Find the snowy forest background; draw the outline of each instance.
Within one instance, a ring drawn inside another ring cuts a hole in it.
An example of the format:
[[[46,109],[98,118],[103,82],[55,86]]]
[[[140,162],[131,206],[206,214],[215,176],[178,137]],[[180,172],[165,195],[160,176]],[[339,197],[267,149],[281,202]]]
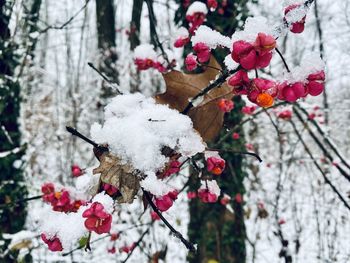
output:
[[[1,72],[0,87],[0,112],[8,99],[1,90],[12,82],[15,100],[21,98],[18,118],[19,132],[11,138],[1,122],[0,171],[1,258],[8,262],[116,262],[254,262],[350,262],[349,238],[350,234],[349,209],[329,185],[303,146],[303,140],[321,169],[347,203],[350,203],[349,169],[350,141],[350,99],[349,82],[350,2],[342,0],[315,0],[308,13],[304,33],[299,35],[286,35],[277,40],[290,67],[298,64],[307,51],[317,52],[325,59],[327,76],[325,95],[298,101],[309,114],[316,114],[314,119],[323,132],[322,134],[305,118],[302,123],[293,112],[292,123],[278,118],[277,109],[257,110],[260,114],[243,116],[244,125],[238,130],[240,149],[246,145],[262,158],[262,162],[245,155],[241,164],[244,176],[241,192],[244,200],[234,208],[243,210],[239,234],[242,242],[235,243],[244,251],[222,251],[218,254],[207,252],[205,259],[191,258],[185,246],[169,232],[162,222],[151,220],[149,208],[144,212],[141,198],[130,204],[117,205],[112,230],[120,235],[116,241],[110,241],[109,235],[92,236],[90,253],[80,249],[78,243],[62,253],[50,252],[40,238],[41,225],[49,207],[39,199],[16,203],[24,198],[41,196],[41,185],[47,182],[73,188],[77,179],[71,176],[71,166],[77,163],[81,168],[96,167],[98,163],[89,144],[65,131],[68,124],[88,136],[91,125],[102,120],[104,106],[117,93],[86,63],[91,62],[124,92],[140,92],[148,96],[164,91],[165,85],[161,74],[157,70],[137,71],[132,50],[141,43],[153,43],[154,37],[145,0],[71,0],[51,1],[47,0],[7,1],[1,0],[2,18],[8,15],[10,35],[1,39],[0,62],[13,59],[14,69],[10,74]],[[184,50],[173,48],[176,32],[180,25],[174,21],[184,1],[156,0],[151,1],[156,19],[156,30],[164,47],[173,51],[179,71],[184,68]],[[238,6],[236,17],[238,26],[242,28],[246,16],[262,16],[277,24],[283,18],[283,6],[279,0],[227,0]],[[164,216],[177,230],[197,243],[196,236],[188,233],[198,230],[191,218],[187,193],[190,189],[185,188]],[[180,190],[187,183],[190,167],[186,166],[179,174],[168,179],[170,184]],[[283,64],[277,57],[264,72],[268,77],[282,70]],[[17,191],[7,186],[15,180],[13,169],[22,171],[24,179]],[[131,254],[118,250],[139,241],[138,246]],[[207,240],[207,250],[221,250]],[[0,121],[6,123],[11,116],[1,113]],[[234,214],[225,211],[230,220],[235,220]],[[66,231],[74,231],[74,225],[68,225]],[[285,249],[293,261],[283,255]],[[115,246],[117,253],[107,252]],[[229,230],[229,235],[235,236],[236,232]],[[232,253],[232,257],[224,257],[225,253]],[[141,19],[135,21],[138,11]],[[7,56],[5,51],[11,50],[12,54]],[[295,130],[303,137],[301,142]],[[6,31],[2,22],[1,32]],[[139,27],[139,36],[134,30]],[[288,247],[282,244],[287,239]],[[104,24],[99,28],[97,21]]]

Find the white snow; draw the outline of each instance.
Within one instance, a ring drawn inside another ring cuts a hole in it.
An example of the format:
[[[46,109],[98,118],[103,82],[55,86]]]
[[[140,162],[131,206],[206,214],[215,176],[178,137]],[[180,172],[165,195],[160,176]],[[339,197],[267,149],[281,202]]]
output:
[[[224,36],[219,32],[208,27],[209,26],[202,25],[196,30],[195,34],[191,39],[191,41],[193,46],[198,43],[205,43],[209,48],[214,49],[218,46],[221,46],[230,48],[231,44],[231,41],[229,37],[225,36]]]
[[[86,170],[85,168],[85,173],[83,175],[76,178],[75,181],[76,190],[77,190],[80,192],[84,193],[89,196],[90,196],[94,195],[97,191],[98,183],[99,185],[99,180],[100,176],[97,174],[93,174],[92,172],[93,168],[87,168]]]
[[[257,16],[258,17],[250,17],[246,20],[243,31],[238,31],[233,34],[231,38],[232,44],[237,41],[242,40],[246,41],[251,43],[255,41],[258,34],[259,33],[264,33],[269,35],[273,35],[274,34],[273,30],[273,26],[271,26],[268,22],[266,18]],[[231,50],[232,49],[232,45],[230,45]]]
[[[158,180],[155,174],[156,173],[148,172],[146,178],[140,182],[141,187],[145,190],[150,192],[151,193],[156,196],[162,196],[173,190],[173,188],[166,184],[164,181]]]
[[[150,44],[142,44],[138,46],[137,46],[134,51],[134,58],[143,59],[150,59],[156,61],[157,59],[157,55],[155,51],[154,50],[153,46]]]
[[[192,15],[196,13],[200,13],[207,14],[208,12],[207,6],[203,3],[198,1],[194,1],[189,7],[186,13],[186,17],[188,15]]]
[[[202,180],[200,189],[208,189],[210,193],[212,193],[216,195],[217,196],[219,196],[221,192],[221,190],[218,185],[216,181],[217,180]]]
[[[103,205],[106,212],[111,213],[112,213],[113,209],[113,206],[114,202],[112,198],[103,191],[94,196],[92,203],[94,202],[98,202],[102,204]]]
[[[291,25],[291,24],[302,20],[306,15],[308,11],[308,8],[303,5],[300,6],[295,8],[289,11],[285,16],[285,18],[289,25]]]
[[[99,143],[107,143],[112,152],[122,159],[122,162],[129,163],[135,168],[144,173],[152,172],[155,173],[162,168],[169,159],[160,153],[164,146],[168,146],[184,156],[190,157],[199,152],[204,151],[204,145],[202,140],[198,133],[193,129],[193,124],[189,117],[181,114],[165,105],[156,104],[154,98],[147,98],[139,93],[129,95],[116,96],[105,108],[104,121],[103,126],[96,123],[91,126],[91,135],[94,140]]]
[[[233,60],[231,54],[229,54],[225,57],[224,61],[225,65],[226,66],[228,70],[232,70],[236,69],[239,65],[238,63]]]
[[[87,206],[81,206],[77,212],[78,213],[70,213],[68,214],[60,212],[56,212],[49,209],[47,211],[43,210],[43,215],[41,218],[41,231],[43,234],[44,232],[48,239],[57,236],[61,242],[63,249],[66,250],[70,249],[72,245],[76,245],[79,239],[88,233],[88,231],[84,225],[85,218],[82,217],[82,213],[87,209]]]
[[[184,27],[179,27],[174,34],[175,38],[176,39],[182,37],[180,38],[185,38],[189,37],[189,33],[187,29]]]
[[[292,69],[290,73],[286,73],[285,75],[283,80],[287,81],[289,83],[301,82],[305,82],[307,78],[310,74],[316,73],[320,71],[325,70],[325,65],[324,61],[320,58],[319,54],[315,53],[306,53],[301,61],[300,65]]]

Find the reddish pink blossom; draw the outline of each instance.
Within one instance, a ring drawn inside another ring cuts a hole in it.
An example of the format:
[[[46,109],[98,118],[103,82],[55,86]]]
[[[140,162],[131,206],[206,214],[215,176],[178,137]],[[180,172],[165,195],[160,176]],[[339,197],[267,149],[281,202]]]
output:
[[[196,52],[198,60],[200,63],[204,63],[208,61],[210,58],[210,49],[205,43],[199,42],[194,45],[193,50]]]
[[[293,23],[292,24],[290,27],[290,31],[297,34],[300,33],[302,33],[304,31],[305,25],[306,16],[304,16],[300,21]],[[300,7],[300,4],[294,4],[287,7],[284,12],[286,16],[290,11],[291,11],[295,9],[296,8]]]
[[[312,120],[315,119],[316,115],[315,113],[311,113],[308,115],[308,119]]]
[[[51,202],[54,198],[55,187],[54,186],[52,183],[46,183],[42,185],[41,190],[43,194],[43,200],[46,202],[52,203]]]
[[[72,203],[71,203],[70,207],[69,212],[77,212],[81,206],[86,204],[86,201],[82,200],[76,200]]]
[[[174,191],[170,191],[167,195],[174,201],[177,199],[178,195],[179,194],[177,190],[172,190]]]
[[[240,137],[239,133],[235,132],[232,134],[232,138],[235,140],[239,139]]]
[[[170,164],[169,168],[165,171],[164,176],[165,177],[167,177],[171,175],[179,172],[180,170],[181,163],[178,161],[172,161]]]
[[[187,15],[186,17],[187,22],[188,21],[190,25],[189,32],[191,35],[194,34],[195,30],[197,30],[200,25],[202,25],[205,20],[206,16],[205,14],[200,12],[197,12],[191,15]]]
[[[133,249],[134,251],[134,249],[136,246],[136,244],[134,243],[129,246],[123,246],[120,250],[121,252],[130,253]]]
[[[104,182],[103,187],[104,191],[109,195],[112,196],[118,192],[119,192],[118,188],[117,188],[112,185],[105,183]]]
[[[189,44],[190,39],[189,37],[180,37],[176,39],[174,43],[174,47],[177,48],[178,48],[185,46],[188,42]]]
[[[153,67],[155,62],[151,59],[143,59],[138,58],[134,59],[134,62],[137,67],[138,70],[146,70]]]
[[[218,9],[218,14],[223,15],[225,11],[225,9],[221,7]]]
[[[274,37],[270,35],[268,35],[264,33],[258,33],[258,35],[254,43],[254,45],[255,49],[261,53],[264,53],[269,52],[275,48],[276,46],[276,41]]]
[[[281,218],[280,220],[279,218],[278,224],[281,225],[285,224],[286,223],[285,219]]]
[[[244,69],[249,70],[259,68],[264,68],[268,66],[270,62],[272,57],[272,53],[270,52],[260,52],[256,50],[252,44],[242,40],[240,40],[235,42],[234,41],[231,55],[233,59],[233,60],[240,64]]]
[[[160,218],[158,214],[156,212],[152,211],[151,214],[151,219],[154,221],[160,220]]]
[[[303,83],[299,82],[297,82],[293,84],[289,84],[289,85],[285,83],[280,84],[278,88],[279,90],[278,98],[290,102],[294,102],[299,99],[299,98],[304,97],[307,95],[307,90]]]
[[[243,199],[242,195],[239,193],[238,192],[235,196],[235,201],[238,203],[242,203]]]
[[[186,69],[189,71],[192,71],[196,69],[197,67],[197,57],[191,53],[189,54],[188,54],[185,60]]]
[[[276,97],[278,93],[278,88],[275,82],[270,80],[259,78],[255,78],[251,83],[251,84],[248,90],[248,99],[252,102],[262,107],[268,107],[272,106],[274,101],[274,97]]]
[[[225,194],[223,194],[225,195],[221,198],[220,203],[225,206],[230,202],[231,198],[229,195]]]
[[[120,236],[120,234],[118,233],[111,233],[110,240],[112,241],[116,241]]]
[[[319,71],[321,72],[314,73],[309,75],[308,78],[308,82],[306,85],[308,92],[311,96],[317,96],[321,94],[323,92],[324,88],[325,75],[324,71]]]
[[[158,209],[163,212],[168,210],[173,204],[173,200],[174,202],[176,200],[178,195],[178,191],[176,190],[174,190],[167,193],[167,194],[160,197],[155,198],[155,203]]]
[[[193,199],[197,197],[197,193],[195,192],[191,192],[191,191],[187,193],[188,200],[189,199]]]
[[[163,212],[168,210],[173,204],[173,200],[167,193],[166,195],[159,197],[155,199],[155,204],[160,211]]]
[[[207,189],[199,189],[198,192],[198,196],[204,204],[205,203],[214,203],[218,200],[218,196],[216,194],[212,193]]]
[[[249,78],[248,77],[247,72],[243,70],[239,70],[239,71],[230,77],[227,82],[229,86],[232,86],[233,88],[233,93],[239,95],[246,95],[247,93],[247,87],[249,86],[250,82]]]
[[[84,223],[86,228],[90,231],[94,231],[98,234],[107,233],[109,232],[111,228],[112,218],[111,214],[107,213],[104,209],[104,207],[102,204],[98,202],[93,202],[90,208],[86,209],[82,215],[85,218],[87,218]]]
[[[253,144],[249,143],[246,143],[245,146],[247,150],[254,151],[254,147]]]
[[[53,205],[53,210],[56,211],[65,212],[69,212],[71,208],[71,202],[69,192],[65,190],[60,191],[62,192],[55,192],[53,201],[52,199],[51,202],[52,207]]]
[[[222,99],[221,98],[218,102],[218,106],[220,110],[220,111],[225,112],[229,112],[234,108],[234,104],[232,100]]]
[[[215,11],[216,7],[217,9],[218,3],[216,0],[207,0],[207,4],[208,8],[212,11]]]
[[[225,168],[225,160],[221,158],[214,157],[210,157],[206,160],[207,162],[207,170],[213,174],[216,175],[220,175],[223,171]]]
[[[162,63],[158,62],[154,62],[153,68],[157,70],[161,73],[162,73],[166,72],[167,69]]]
[[[54,252],[58,251],[62,251],[63,249],[61,242],[58,237],[55,236],[48,239],[46,235],[43,233],[41,234],[41,238],[48,246],[49,250]]]
[[[117,253],[116,252],[116,248],[114,247],[110,248],[107,249],[108,253],[113,254]]]
[[[253,105],[251,106],[245,106],[242,108],[242,112],[243,114],[252,115],[255,111],[257,107]]]
[[[288,109],[284,110],[278,113],[277,116],[279,118],[285,120],[290,120],[292,116],[292,111]]]
[[[77,165],[73,165],[71,168],[72,173],[73,177],[78,177],[82,175],[83,173],[82,169]]]

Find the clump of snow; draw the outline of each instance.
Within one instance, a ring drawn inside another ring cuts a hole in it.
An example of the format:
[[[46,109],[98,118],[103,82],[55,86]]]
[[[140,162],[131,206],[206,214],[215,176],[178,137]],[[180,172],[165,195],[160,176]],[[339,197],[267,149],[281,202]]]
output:
[[[285,15],[285,19],[289,25],[293,24],[294,23],[302,20],[306,15],[308,11],[308,8],[303,5],[300,6],[295,8],[291,10]]]
[[[209,48],[214,49],[218,46],[221,46],[230,48],[231,46],[231,41],[229,37],[225,36],[224,36],[219,32],[208,27],[209,26],[202,25],[197,29],[195,34],[191,39],[192,44],[193,46],[198,43],[205,43]]]
[[[143,59],[150,59],[156,61],[157,59],[157,55],[153,48],[153,46],[149,44],[142,44],[138,46],[137,46],[134,51],[134,58]]]
[[[199,152],[203,152],[205,148],[204,144],[200,136],[193,128],[193,124],[189,117],[181,114],[165,105],[156,104],[154,98],[147,98],[140,93],[116,96],[105,108],[104,121],[103,126],[96,123],[91,126],[91,137],[98,143],[107,143],[112,153],[118,156],[125,163],[130,163],[134,168],[139,170],[144,173],[156,172],[162,168],[168,162],[168,158],[161,154],[162,148],[166,146],[176,151],[186,157],[190,157]]]
[[[72,245],[76,245],[79,240],[89,232],[84,225],[85,218],[82,217],[82,213],[87,209],[87,206],[81,206],[77,212],[78,213],[68,213],[56,212],[51,210],[45,211],[44,216],[40,219],[42,219],[41,228],[41,232],[45,234],[49,240],[55,236],[57,236],[61,242],[62,246],[64,250],[70,249]]]
[[[228,70],[232,70],[236,69],[239,65],[238,63],[233,60],[231,54],[230,54],[226,56],[224,60],[224,63]]]
[[[75,181],[76,188],[78,192],[82,192],[91,197],[93,195],[97,192],[99,181],[100,176],[92,173],[93,168],[87,168],[86,170],[85,168],[85,173],[81,176],[77,177]]]
[[[216,181],[217,180],[202,180],[200,189],[208,189],[210,193],[212,193],[216,195],[216,196],[220,196],[221,190],[218,185]]]
[[[283,7],[287,7],[291,5],[297,5],[302,4],[305,2],[302,0],[284,0],[283,3]]]
[[[250,43],[255,41],[258,34],[259,33],[263,33],[267,34],[272,35],[274,34],[272,26],[268,24],[267,19],[263,17],[248,17],[246,21],[244,26],[244,30],[242,31],[238,31],[233,34],[231,38],[231,43],[233,43],[240,40],[243,40]],[[232,49],[232,45],[230,45],[231,50]]]
[[[189,37],[189,33],[187,29],[184,27],[179,27],[174,34],[175,38],[176,39],[182,37],[180,38],[185,38]]]
[[[176,57],[173,51],[169,49],[166,49],[164,50],[168,58],[168,60],[170,63],[174,60],[176,60]],[[161,55],[158,59],[158,62],[162,64],[166,63],[166,61],[164,57],[162,56]]]
[[[189,7],[186,13],[186,16],[195,14],[196,13],[200,13],[207,14],[208,12],[208,10],[206,4],[203,3],[198,1],[194,1]]]
[[[143,189],[152,193],[153,195],[158,196],[162,196],[168,193],[173,190],[171,187],[164,182],[160,180],[158,180],[155,174],[150,172],[151,173],[147,173],[147,177],[144,180],[140,181],[140,184]]]
[[[221,158],[218,152],[219,151],[205,151],[204,154],[205,159],[207,159],[211,157],[220,158]]]
[[[114,202],[112,198],[108,195],[104,193],[106,192],[101,192],[94,196],[92,203],[95,202],[97,202],[101,203],[104,207],[105,211],[109,213],[112,213],[113,209],[113,206]]]
[[[319,72],[325,69],[325,63],[317,53],[307,53],[302,60],[300,66],[298,66],[292,69],[290,73],[288,73],[285,75],[283,80],[288,82],[289,83],[301,82],[305,82],[308,76],[311,74]]]

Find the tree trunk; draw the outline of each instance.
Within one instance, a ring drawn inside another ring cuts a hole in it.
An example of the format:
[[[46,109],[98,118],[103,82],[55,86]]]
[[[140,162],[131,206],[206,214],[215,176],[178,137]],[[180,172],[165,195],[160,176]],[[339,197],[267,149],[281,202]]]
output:
[[[140,37],[141,17],[143,4],[143,0],[134,0],[133,3],[132,15],[132,19],[130,24],[130,28],[129,32],[130,32],[129,38],[130,44],[130,49],[133,51],[139,44],[140,46],[140,42],[139,35]],[[140,78],[139,71],[135,71],[131,72],[130,91],[132,93],[140,91],[139,86],[140,82]]]
[[[115,39],[116,37],[115,22],[113,0],[96,0],[96,16],[98,39],[98,48],[100,49],[101,57],[99,63],[99,70],[107,76],[110,81],[114,83],[119,84],[118,75],[118,71],[116,67],[116,62],[118,58],[116,51],[116,43]],[[105,100],[117,94],[114,89],[107,83],[102,82],[102,87],[101,100],[102,98],[101,106],[104,106],[106,104]]]
[[[190,214],[190,221],[188,229],[188,235],[192,243],[198,244],[198,253],[188,255],[189,262],[198,263],[206,263],[210,260],[215,260],[219,262],[242,263],[246,261],[246,231],[244,221],[244,203],[234,200],[237,194],[243,195],[245,191],[243,183],[245,175],[243,170],[242,155],[220,154],[226,161],[226,167],[225,172],[218,177],[217,181],[223,193],[227,194],[232,198],[230,204],[232,206],[234,213],[232,213],[219,203],[211,204],[202,203],[199,199],[192,199],[189,206]],[[239,29],[239,24],[247,18],[248,12],[246,5],[249,0],[244,0],[240,1],[227,1],[227,5],[224,9],[224,15],[219,15],[216,13],[209,13],[205,24],[227,36],[231,36],[235,30]],[[225,116],[225,125],[232,126],[241,122],[242,117],[241,108],[245,105],[240,96],[234,97],[235,109]],[[245,151],[245,145],[242,131],[238,130],[240,136],[239,140],[234,140],[230,137],[221,144],[219,148],[223,147],[237,151]],[[183,1],[177,1],[180,5],[175,17],[175,22],[183,26],[188,27],[185,17],[187,8],[182,5]],[[191,178],[189,189],[192,191],[197,191],[200,185],[200,180],[197,178]],[[216,51],[215,56],[219,63],[223,65],[224,52]],[[185,47],[185,55],[191,51],[190,44]],[[226,128],[224,128],[219,138],[226,133]],[[237,10],[241,10],[238,17]]]

